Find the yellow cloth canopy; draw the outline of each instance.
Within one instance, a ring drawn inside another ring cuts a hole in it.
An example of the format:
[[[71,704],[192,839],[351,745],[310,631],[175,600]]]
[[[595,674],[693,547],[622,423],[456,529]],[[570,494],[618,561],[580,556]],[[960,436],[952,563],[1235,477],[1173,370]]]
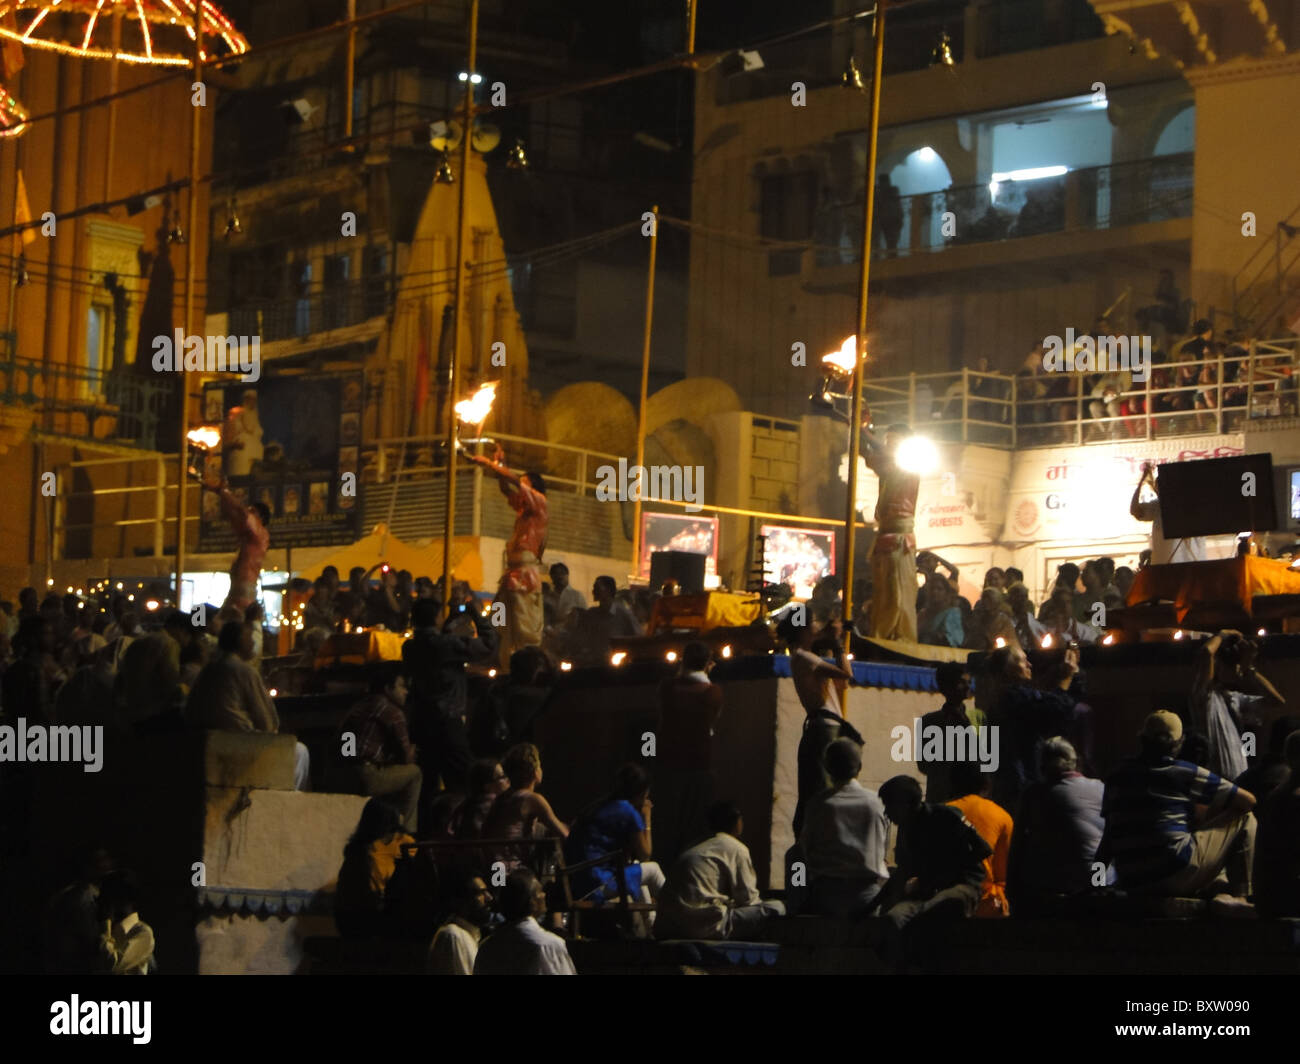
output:
[[[443,542],[440,538],[423,547],[406,543],[379,525],[373,532],[352,544],[341,548],[312,566],[315,573],[330,565],[334,565],[345,582],[350,569],[357,567],[367,569],[380,562],[386,562],[396,570],[408,569],[414,576],[425,575],[436,581],[443,575]],[[483,569],[477,537],[462,536],[454,538],[452,561],[454,579],[467,581],[474,589],[482,589]]]

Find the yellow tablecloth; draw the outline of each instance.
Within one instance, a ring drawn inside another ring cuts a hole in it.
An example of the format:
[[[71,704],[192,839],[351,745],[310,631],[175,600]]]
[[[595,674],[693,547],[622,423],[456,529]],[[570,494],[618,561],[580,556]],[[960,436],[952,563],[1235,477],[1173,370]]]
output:
[[[1273,559],[1247,556],[1229,559],[1150,566],[1138,571],[1127,600],[1129,605],[1158,600],[1172,600],[1180,622],[1193,605],[1238,601],[1249,614],[1254,596],[1300,594],[1300,572],[1289,569],[1287,563]]]
[[[348,634],[336,633],[327,640],[316,657],[315,666],[319,668],[335,664],[350,664],[357,665],[382,661],[400,661],[405,637],[403,633],[373,630]]]
[[[750,625],[760,617],[762,608],[758,594],[713,591],[702,594],[661,597],[654,602],[647,633],[652,635],[661,630],[673,628],[691,628],[702,632],[721,627],[742,627]]]

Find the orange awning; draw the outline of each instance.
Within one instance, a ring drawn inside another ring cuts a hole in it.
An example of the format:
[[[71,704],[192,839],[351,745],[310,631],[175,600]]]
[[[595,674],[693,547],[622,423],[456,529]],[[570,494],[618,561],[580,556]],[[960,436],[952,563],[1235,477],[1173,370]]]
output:
[[[415,546],[400,539],[380,525],[370,534],[350,545],[343,547],[313,565],[312,570],[316,572],[333,564],[345,581],[351,568],[358,567],[367,569],[379,562],[387,562],[393,569],[407,569],[415,576],[428,576],[436,582],[443,574],[443,541],[439,539],[425,546]],[[454,538],[452,559],[453,579],[467,581],[474,589],[482,589],[483,569],[478,537],[463,536]]]

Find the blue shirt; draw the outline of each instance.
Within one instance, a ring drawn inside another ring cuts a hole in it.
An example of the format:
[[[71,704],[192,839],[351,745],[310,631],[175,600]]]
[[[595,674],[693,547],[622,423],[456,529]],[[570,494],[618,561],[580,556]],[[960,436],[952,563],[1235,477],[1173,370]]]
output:
[[[1194,852],[1192,818],[1194,805],[1208,805],[1210,817],[1223,810],[1239,788],[1208,770],[1187,762],[1164,757],[1154,760],[1138,758],[1126,762],[1106,780],[1102,810],[1106,823],[1097,859],[1114,861],[1118,885],[1124,888],[1158,883],[1187,867]]]
[[[645,830],[644,819],[631,803],[625,800],[611,800],[603,803],[576,824],[569,840],[570,859],[575,863],[585,862],[614,851],[626,852],[634,836]],[[575,877],[575,894],[582,899],[599,890],[598,898],[617,898],[619,894],[617,877],[612,862]],[[641,883],[641,865],[633,863],[626,866],[625,873],[627,889],[635,901],[639,898]]]

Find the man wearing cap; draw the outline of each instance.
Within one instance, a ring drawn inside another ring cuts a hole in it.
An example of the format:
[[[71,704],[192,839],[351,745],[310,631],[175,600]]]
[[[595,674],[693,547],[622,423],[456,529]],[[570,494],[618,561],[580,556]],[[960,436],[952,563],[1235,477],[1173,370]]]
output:
[[[904,470],[897,463],[897,452],[902,441],[911,434],[909,426],[895,423],[886,430],[883,442],[866,427],[862,430],[865,463],[880,479],[875,515],[876,533],[870,554],[873,589],[871,607],[871,637],[917,641],[916,604],[917,591],[914,524],[920,477]]]
[[[1215,907],[1226,911],[1248,909],[1255,835],[1254,796],[1204,768],[1176,759],[1182,745],[1183,727],[1177,715],[1161,710],[1148,716],[1140,733],[1141,750],[1106,780],[1102,811],[1106,824],[1096,859],[1114,863],[1118,888],[1129,892],[1170,896],[1194,896],[1212,889],[1221,872],[1227,871],[1228,892],[1215,891]]]

